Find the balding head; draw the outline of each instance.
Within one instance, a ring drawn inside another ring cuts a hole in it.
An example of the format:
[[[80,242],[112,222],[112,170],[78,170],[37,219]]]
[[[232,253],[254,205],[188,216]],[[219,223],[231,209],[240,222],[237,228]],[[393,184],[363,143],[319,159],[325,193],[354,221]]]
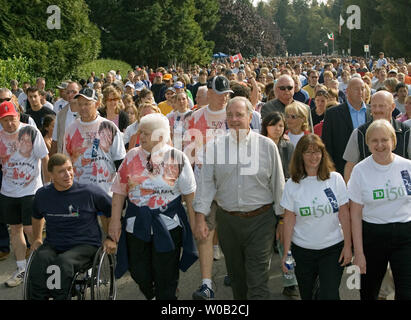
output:
[[[392,113],[395,108],[395,104],[393,96],[389,91],[381,90],[372,95],[371,100],[371,110],[372,116],[374,121],[380,119],[384,119],[391,122]]]
[[[278,78],[278,79],[275,85],[275,95],[278,99],[279,101],[285,105],[286,105],[290,104],[293,100],[294,91],[295,85],[294,81],[290,75],[283,75]]]
[[[347,91],[346,89],[347,98],[348,102],[356,109],[358,110],[361,108],[363,101],[365,86],[364,81],[360,78],[351,78],[348,82]]]

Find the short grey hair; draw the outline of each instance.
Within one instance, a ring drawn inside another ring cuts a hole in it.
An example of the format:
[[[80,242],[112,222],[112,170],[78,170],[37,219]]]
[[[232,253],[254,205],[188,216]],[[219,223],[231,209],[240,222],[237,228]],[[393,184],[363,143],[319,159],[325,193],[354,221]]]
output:
[[[253,113],[254,109],[252,104],[251,103],[247,98],[240,96],[236,96],[228,101],[226,108],[226,112],[228,112],[232,104],[239,102],[243,102],[245,105],[247,109],[247,112],[249,115]]]
[[[166,143],[171,140],[169,120],[163,115],[158,113],[154,113],[152,114],[148,114],[141,118],[139,123],[139,127],[146,126],[150,127],[154,131],[158,130],[158,132],[157,133],[164,137],[164,142]]]
[[[12,92],[7,88],[3,88],[5,87],[1,88],[0,89],[0,93],[6,92],[11,99],[12,96]]]
[[[200,86],[197,91],[197,96],[199,92],[204,91],[204,94],[207,94],[208,89],[207,86],[203,85],[205,86]]]

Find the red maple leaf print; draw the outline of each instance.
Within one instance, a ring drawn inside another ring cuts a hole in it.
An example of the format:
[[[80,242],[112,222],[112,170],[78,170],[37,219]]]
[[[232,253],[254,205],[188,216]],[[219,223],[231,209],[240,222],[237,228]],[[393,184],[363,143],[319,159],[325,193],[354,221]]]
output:
[[[17,168],[14,168],[13,171],[13,179],[17,180],[19,176],[19,174]]]
[[[151,197],[148,203],[148,206],[151,208],[155,208],[156,198],[154,195],[153,197]]]
[[[161,206],[166,202],[160,197],[157,201],[157,204]]]
[[[130,176],[142,176],[143,171],[144,172],[145,168],[139,155],[137,154],[136,154],[133,159],[124,163],[120,171],[120,182],[123,183],[128,183],[128,180]],[[143,177],[145,178],[139,183],[141,183],[148,178],[147,177]]]
[[[79,129],[77,128],[71,140],[72,150],[75,151],[82,148],[84,140],[84,139],[81,135]]]
[[[1,159],[5,159],[3,163],[2,161],[2,164],[5,164],[7,156],[8,156],[7,153],[8,150],[6,145],[1,141],[3,140],[0,140],[0,157]]]
[[[100,174],[103,174],[104,171],[102,167],[101,166],[98,170],[99,175]]]
[[[104,173],[104,175],[106,178],[107,176],[108,178],[109,172],[107,169]]]
[[[20,178],[24,178],[25,174],[24,172],[20,172],[19,176]]]
[[[205,140],[206,134],[206,130],[207,132],[208,126],[207,121],[205,117],[205,113],[203,113],[196,123],[194,127],[202,133]]]
[[[93,176],[97,176],[97,166],[95,162],[93,164],[92,170],[92,174]]]

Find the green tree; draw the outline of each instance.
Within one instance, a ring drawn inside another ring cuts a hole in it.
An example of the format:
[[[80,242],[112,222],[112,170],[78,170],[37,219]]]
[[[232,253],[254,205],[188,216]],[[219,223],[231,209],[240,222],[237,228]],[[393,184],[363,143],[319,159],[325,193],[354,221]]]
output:
[[[102,57],[122,60],[132,65],[151,65],[155,66],[167,64],[174,60],[191,64],[197,63],[204,64],[208,62],[212,53],[213,43],[204,39],[202,26],[207,33],[215,22],[215,17],[201,17],[200,11],[196,6],[194,0],[157,0],[153,1],[143,0],[136,1],[132,0],[86,0],[90,8],[99,7],[99,9],[92,12],[90,17],[92,21],[96,23],[102,32]],[[215,10],[211,3],[206,7]]]
[[[411,36],[410,5],[408,0],[398,0],[394,1],[384,0],[385,1],[378,0],[379,4],[377,8],[378,13],[381,15],[383,27],[381,30],[383,41],[382,45],[385,52],[390,56],[411,58],[411,44],[410,40]]]
[[[0,0],[0,43],[0,58],[5,59],[14,55],[20,55],[32,61],[31,68],[36,76],[45,76],[49,84],[54,83],[70,75],[73,70],[80,64],[95,59],[98,55],[100,48],[100,34],[97,28],[88,19],[88,7],[83,0],[58,0],[36,1],[23,0],[12,2],[5,0]],[[47,8],[51,5],[56,5],[60,10],[61,16],[60,29],[49,29],[47,23],[51,13],[47,13]]]

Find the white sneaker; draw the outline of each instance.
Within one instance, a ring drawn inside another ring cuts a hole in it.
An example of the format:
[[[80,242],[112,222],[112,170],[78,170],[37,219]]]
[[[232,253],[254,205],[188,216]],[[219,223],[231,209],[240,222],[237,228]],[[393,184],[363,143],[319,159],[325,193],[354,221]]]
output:
[[[214,252],[214,260],[219,260],[224,257],[224,256],[219,246],[214,246],[213,250]]]
[[[9,287],[15,287],[22,283],[24,279],[25,269],[21,270],[17,269],[14,273],[5,283],[6,286]]]

